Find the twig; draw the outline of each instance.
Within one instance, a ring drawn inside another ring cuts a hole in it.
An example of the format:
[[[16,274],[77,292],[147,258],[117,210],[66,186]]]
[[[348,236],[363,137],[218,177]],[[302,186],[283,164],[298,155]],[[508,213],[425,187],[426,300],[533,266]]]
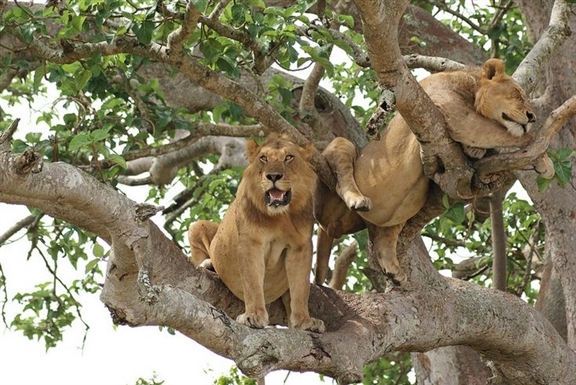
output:
[[[4,132],[0,136],[0,151],[9,151],[9,147],[5,150],[4,149],[3,147],[7,145],[9,146],[12,139],[14,132],[17,130],[20,119],[21,118],[16,118]]]
[[[0,235],[0,247],[11,237],[19,231],[24,228],[32,224],[36,220],[36,216],[32,215],[29,215],[16,223],[5,232],[4,234]]]

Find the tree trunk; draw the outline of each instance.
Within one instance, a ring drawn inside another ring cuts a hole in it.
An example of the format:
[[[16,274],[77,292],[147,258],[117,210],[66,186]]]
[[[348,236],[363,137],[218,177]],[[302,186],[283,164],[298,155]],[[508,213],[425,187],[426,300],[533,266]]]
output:
[[[546,228],[546,254],[551,260],[555,273],[549,277],[558,276],[564,294],[567,325],[566,340],[572,349],[576,351],[576,235],[574,231],[576,227],[576,199],[574,177],[575,167],[571,179],[565,187],[561,187],[556,183],[552,183],[544,192],[540,191],[534,181],[533,174],[529,172],[518,173],[519,179],[531,198],[537,210],[541,215]],[[545,117],[555,108],[576,93],[576,78],[573,71],[576,60],[576,45],[573,38],[561,47],[549,62],[544,83],[546,91],[536,105],[539,117]],[[537,8],[531,0],[518,0],[517,2],[526,20],[529,34],[534,40],[538,40],[548,25],[555,1],[543,0]],[[552,151],[561,147],[576,148],[576,126],[572,119],[555,138],[550,147]],[[548,294],[555,293],[560,296],[559,292],[553,289],[558,285],[542,282],[543,287],[551,290]],[[568,25],[572,31],[576,30],[576,20],[572,16]],[[555,6],[566,3],[558,1]],[[551,319],[556,324],[562,321]],[[557,313],[547,313],[556,317]]]

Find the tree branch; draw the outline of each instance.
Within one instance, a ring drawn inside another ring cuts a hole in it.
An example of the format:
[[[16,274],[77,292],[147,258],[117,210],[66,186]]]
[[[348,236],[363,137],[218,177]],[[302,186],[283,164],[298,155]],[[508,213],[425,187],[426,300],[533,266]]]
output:
[[[572,16],[572,6],[564,0],[556,0],[551,13],[549,25],[533,47],[524,58],[514,73],[513,78],[520,84],[527,94],[532,93],[538,85],[537,78],[553,53],[564,43],[571,34],[569,26],[569,21]]]
[[[11,227],[3,234],[0,235],[0,246],[4,244],[7,241],[15,234],[22,229],[27,227],[33,223],[35,222],[37,217],[33,215],[30,215],[17,222]]]

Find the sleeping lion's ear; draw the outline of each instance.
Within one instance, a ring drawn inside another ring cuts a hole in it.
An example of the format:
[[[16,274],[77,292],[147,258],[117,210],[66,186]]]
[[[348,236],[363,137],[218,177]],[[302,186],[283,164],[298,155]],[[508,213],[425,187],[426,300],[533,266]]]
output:
[[[258,144],[253,140],[247,140],[246,143],[246,149],[247,157],[250,164],[253,161],[256,156],[258,152]]]
[[[316,151],[316,150],[315,146],[311,143],[304,147],[300,147],[299,151],[304,160],[308,162],[312,159]]]
[[[489,80],[498,80],[502,78],[502,77],[506,77],[504,62],[502,60],[493,58],[488,60],[483,64],[482,71],[482,78]]]

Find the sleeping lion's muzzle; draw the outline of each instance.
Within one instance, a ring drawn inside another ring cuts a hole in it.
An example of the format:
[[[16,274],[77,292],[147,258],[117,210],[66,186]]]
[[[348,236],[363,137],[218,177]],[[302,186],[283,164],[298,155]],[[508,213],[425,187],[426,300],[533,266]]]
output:
[[[265,196],[265,201],[268,206],[273,206],[277,207],[281,205],[288,205],[291,199],[291,190],[283,191],[276,188],[271,188],[270,190],[266,191]]]

